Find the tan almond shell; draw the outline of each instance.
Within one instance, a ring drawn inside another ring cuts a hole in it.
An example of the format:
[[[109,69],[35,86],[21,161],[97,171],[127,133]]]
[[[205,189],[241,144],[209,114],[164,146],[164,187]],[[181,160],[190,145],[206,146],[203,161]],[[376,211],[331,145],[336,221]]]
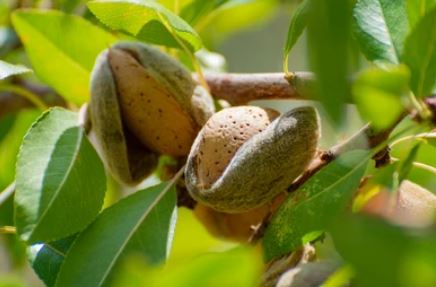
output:
[[[240,146],[257,133],[261,132],[268,127],[271,123],[279,114],[277,111],[251,106],[241,106],[224,109],[212,116],[203,128],[203,138],[198,147],[197,164],[197,174],[200,186],[205,187],[210,187],[221,175],[229,163]]]
[[[155,152],[175,156],[184,156],[188,153],[198,131],[199,127],[187,110],[182,107],[168,89],[157,80],[155,75],[150,69],[146,69],[132,56],[128,53],[120,49],[111,49],[109,53],[109,60],[117,86],[122,116],[124,122],[131,132],[132,131],[143,144]]]
[[[173,58],[157,49],[151,46],[136,42],[121,42],[113,46],[114,49],[120,49],[131,54],[141,65],[157,82],[162,84],[182,108],[185,111],[189,113],[200,127],[204,124],[209,117],[213,115],[215,109],[211,95],[194,81],[190,73],[183,65]]]
[[[363,208],[363,211],[369,214],[377,215],[395,224],[408,227],[428,227],[433,223],[436,216],[436,195],[422,187],[408,180],[404,180],[396,192],[392,192],[388,190],[382,190],[375,195],[367,202]]]
[[[139,182],[153,171],[157,164],[157,155],[141,145],[137,139],[126,130],[124,129],[119,104],[119,100],[117,94],[117,90],[110,66],[107,60],[109,51],[107,50],[100,54],[96,61],[91,78],[91,97],[88,109],[92,131],[95,135],[99,150],[108,169],[117,180],[129,184],[135,184]]]
[[[299,107],[283,114],[272,122],[265,130],[253,136],[239,148],[221,176],[208,188],[201,187],[197,173],[198,169],[197,160],[200,144],[203,139],[203,128],[199,133],[190,151],[185,172],[186,185],[192,197],[196,200],[219,211],[231,213],[243,212],[263,205],[288,187],[306,168],[316,153],[319,136],[319,120],[316,110],[312,107]]]

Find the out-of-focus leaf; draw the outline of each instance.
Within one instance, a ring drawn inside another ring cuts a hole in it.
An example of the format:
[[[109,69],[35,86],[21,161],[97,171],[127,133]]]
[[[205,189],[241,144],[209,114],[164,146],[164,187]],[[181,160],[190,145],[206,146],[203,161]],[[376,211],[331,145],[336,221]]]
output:
[[[173,47],[179,47],[177,40],[182,41],[184,45],[192,51],[196,51],[202,47],[202,43],[200,38],[196,31],[187,23],[182,19],[155,1],[147,0],[138,1],[132,0],[101,0],[99,1],[92,1],[88,3],[88,7],[99,20],[113,29],[124,31],[146,42]],[[175,36],[179,39],[174,39],[173,32]]]
[[[324,229],[329,222],[334,219],[336,215],[345,209],[351,202],[352,195],[357,188],[365,170],[369,157],[368,152],[364,151],[355,151],[344,154],[321,170],[304,184],[291,196],[286,201],[275,215],[272,220],[265,234],[263,242],[265,258],[268,260],[284,254],[295,249],[303,244],[302,238],[308,233]]]
[[[18,233],[22,239],[30,243],[47,242],[66,237],[83,229],[93,220],[102,206],[106,187],[106,182],[103,164],[95,151],[85,136],[83,128],[78,125],[78,114],[59,108],[55,108],[43,114],[26,134],[18,156],[16,174],[15,209],[15,223]]]
[[[410,151],[405,159],[401,161],[401,162],[398,169],[398,178],[399,182],[404,181],[402,180],[406,179],[412,168],[413,162],[414,162],[421,144],[422,143],[416,143],[410,150]]]
[[[287,60],[287,55],[288,55],[307,25],[307,21],[309,5],[309,0],[305,0],[298,5],[294,12],[289,26],[284,52],[285,56],[285,60]]]
[[[429,11],[436,5],[436,0],[406,0],[407,2],[407,9],[410,25],[413,28],[420,19]]]
[[[239,5],[255,1],[253,0],[211,0],[207,1],[201,0],[194,0],[185,6],[181,11],[180,16],[185,20],[192,25],[196,24],[204,17],[218,9],[226,7],[235,5]]]
[[[195,286],[210,287],[220,286],[231,287],[249,287],[258,285],[257,279],[260,275],[262,262],[256,251],[250,248],[237,248],[229,251],[216,253],[204,254],[188,260],[171,265],[164,269],[160,268],[150,270],[146,265],[139,261],[135,260],[126,261],[114,282],[113,287],[130,286],[142,286],[165,287],[175,286],[180,287],[191,287]]]
[[[25,47],[35,72],[38,77],[52,87],[66,99],[76,104],[81,104],[87,101],[89,97],[89,78],[97,55],[116,41],[116,38],[78,16],[69,15],[56,11],[24,10],[14,12],[12,18],[14,26]]]
[[[16,119],[16,116],[13,114],[9,114],[0,119],[0,142],[1,142],[12,128]],[[1,183],[0,186],[1,188]]]
[[[184,7],[181,12],[180,15],[185,21],[192,25],[194,25],[203,17],[214,10],[218,8],[222,5],[232,0],[212,0],[208,1],[200,0],[194,0],[189,4]]]
[[[411,70],[411,87],[417,97],[424,97],[430,94],[435,87],[436,81],[436,27],[436,6],[422,18],[408,37],[405,44],[404,60]]]
[[[432,132],[422,135],[424,136],[420,137],[425,140],[431,145],[435,147],[436,147],[436,131]]]
[[[403,51],[404,42],[409,30],[409,25],[406,4],[406,0],[358,0],[353,10],[354,18],[355,34],[362,51],[369,60],[377,62],[387,62],[396,64],[400,62]]]
[[[406,67],[402,66],[398,66],[388,70],[374,68],[370,68],[361,73],[357,78],[352,89],[354,101],[362,117],[367,121],[371,122],[372,126],[377,130],[381,130],[390,126],[396,121],[403,111],[402,97],[407,95],[409,78],[409,73]]]
[[[327,1],[323,0],[312,0],[309,7],[307,33],[308,37],[309,58],[311,69],[315,72],[317,79],[317,86],[315,90],[315,95],[321,102],[323,106],[334,123],[338,124],[342,121],[344,114],[344,106],[345,100],[350,92],[348,77],[349,41],[351,13],[350,1],[336,0]]]
[[[15,168],[16,158],[23,138],[25,134],[31,125],[40,114],[40,111],[32,110],[27,110],[16,114],[16,118],[12,127],[5,136],[0,143],[0,190],[3,190],[7,186],[14,180],[15,176]]]
[[[16,65],[5,62],[0,60],[0,80],[2,80],[8,77],[25,73],[31,72],[32,71],[28,68],[22,65]]]
[[[197,24],[197,29],[200,31],[201,37],[207,45],[207,47],[213,47],[231,35],[249,27],[258,26],[264,23],[274,15],[277,10],[277,0],[247,1],[242,0],[240,1],[235,1],[233,5],[230,6],[226,5],[226,9],[218,9],[213,15],[213,17],[209,17]]]
[[[7,26],[3,27],[0,26],[0,57],[2,57],[6,55],[19,45],[19,41],[18,37],[15,32],[12,28]],[[0,8],[0,19],[1,17],[1,6]]]
[[[139,191],[125,198],[103,211],[91,225],[79,235],[67,255],[56,282],[56,286],[64,287],[73,286],[100,286],[108,282],[114,267],[124,255],[133,252],[144,256],[149,264],[159,264],[166,260],[170,250],[174,230],[176,215],[176,195],[173,187],[168,186],[168,183],[163,183],[156,186]]]
[[[77,236],[75,235],[60,240],[43,244],[38,244],[28,247],[28,257],[33,269],[46,286],[50,287],[54,286],[58,273],[65,257],[67,252]]]
[[[57,4],[58,3],[60,10],[69,13],[73,12],[79,5],[83,4],[89,0],[56,0]]]
[[[356,273],[356,286],[368,287],[379,286],[388,287],[409,286],[420,287],[436,285],[436,256],[436,233],[411,232],[375,219],[362,216],[344,216],[330,228],[335,246],[342,257],[352,265]]]

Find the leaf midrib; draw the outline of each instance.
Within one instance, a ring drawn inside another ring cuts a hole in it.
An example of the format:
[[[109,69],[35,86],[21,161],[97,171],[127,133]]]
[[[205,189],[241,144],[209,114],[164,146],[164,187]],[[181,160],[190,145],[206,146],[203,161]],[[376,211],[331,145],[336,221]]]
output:
[[[295,208],[297,208],[301,206],[303,204],[305,204],[312,201],[314,199],[335,187],[340,183],[347,178],[358,169],[363,165],[366,164],[369,156],[367,156],[367,157],[347,173],[338,180],[336,181],[331,185],[324,189],[318,193],[314,195],[305,201],[303,201],[296,205]]]
[[[31,240],[34,234],[34,232],[39,226],[39,225],[44,219],[49,210],[56,200],[66,181],[69,177],[71,171],[77,160],[79,152],[80,152],[80,147],[82,146],[83,134],[82,130],[79,127],[79,136],[76,142],[75,148],[72,159],[67,169],[52,198],[44,211],[39,218],[39,219],[36,223],[31,236],[29,236],[29,240]]]
[[[129,232],[121,246],[118,249],[110,264],[101,278],[100,283],[99,281],[98,286],[102,286],[109,274],[118,258],[124,250],[129,241],[145,219],[156,206],[162,199],[165,195],[171,188],[173,186],[174,182],[170,181],[164,188],[160,193],[150,205],[149,207],[139,219],[130,232]]]

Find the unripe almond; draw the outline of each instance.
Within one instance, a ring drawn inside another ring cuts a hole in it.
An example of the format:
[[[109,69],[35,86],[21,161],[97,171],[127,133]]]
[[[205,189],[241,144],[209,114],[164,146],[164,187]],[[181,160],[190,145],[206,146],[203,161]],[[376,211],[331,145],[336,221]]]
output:
[[[275,113],[258,108],[245,106],[225,109],[213,115],[199,133],[190,151],[185,172],[185,179],[188,190],[194,199],[216,210],[229,213],[239,213],[262,206],[288,187],[305,169],[315,155],[319,134],[318,117],[315,109],[311,107],[300,107],[292,110],[271,121]]]
[[[111,49],[109,55],[110,63],[116,82],[118,90],[121,109],[124,121],[127,126],[145,146],[156,152],[176,156],[182,156],[187,154],[198,131],[199,127],[191,116],[182,107],[171,94],[171,92],[163,85],[156,80],[156,76],[150,71],[141,66],[135,58],[127,52],[120,49]]]
[[[387,190],[382,190],[375,195],[367,202],[363,208],[363,211],[367,213],[379,216],[395,224],[411,227],[424,227],[430,225],[434,222],[436,215],[436,195],[416,184],[408,180],[404,180],[396,192],[391,192]]]
[[[94,67],[91,80],[91,99],[89,108],[92,130],[103,159],[111,172],[119,181],[130,184],[136,184],[154,170],[159,154],[167,154],[175,156],[183,156],[187,154],[198,130],[214,112],[213,100],[207,91],[198,85],[192,78],[190,72],[174,59],[155,48],[136,42],[121,42],[102,52],[99,56]]]
[[[244,107],[227,108],[221,111],[212,117],[203,128],[202,139],[198,149],[199,153],[197,157],[198,176],[200,184],[204,187],[210,187],[221,175],[229,163],[240,146],[253,136],[263,131],[280,113],[271,109],[264,109],[257,107]]]
[[[285,200],[287,193],[283,192],[278,195],[270,202],[264,205],[243,213],[228,213],[220,212],[200,203],[197,204],[194,209],[194,214],[211,234],[219,238],[241,242],[247,242],[253,234],[257,226],[268,216],[274,213],[283,202]]]

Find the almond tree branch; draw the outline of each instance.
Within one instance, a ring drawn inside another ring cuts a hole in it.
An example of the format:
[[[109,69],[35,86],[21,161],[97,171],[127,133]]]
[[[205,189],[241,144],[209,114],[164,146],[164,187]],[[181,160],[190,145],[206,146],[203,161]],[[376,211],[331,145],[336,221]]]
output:
[[[265,73],[243,74],[219,73],[205,73],[205,79],[210,89],[211,94],[216,98],[225,100],[233,105],[244,105],[253,100],[268,99],[298,99],[309,98],[303,94],[313,81],[314,77],[312,73],[306,72],[294,72],[295,76],[291,80],[287,80],[284,73]]]

